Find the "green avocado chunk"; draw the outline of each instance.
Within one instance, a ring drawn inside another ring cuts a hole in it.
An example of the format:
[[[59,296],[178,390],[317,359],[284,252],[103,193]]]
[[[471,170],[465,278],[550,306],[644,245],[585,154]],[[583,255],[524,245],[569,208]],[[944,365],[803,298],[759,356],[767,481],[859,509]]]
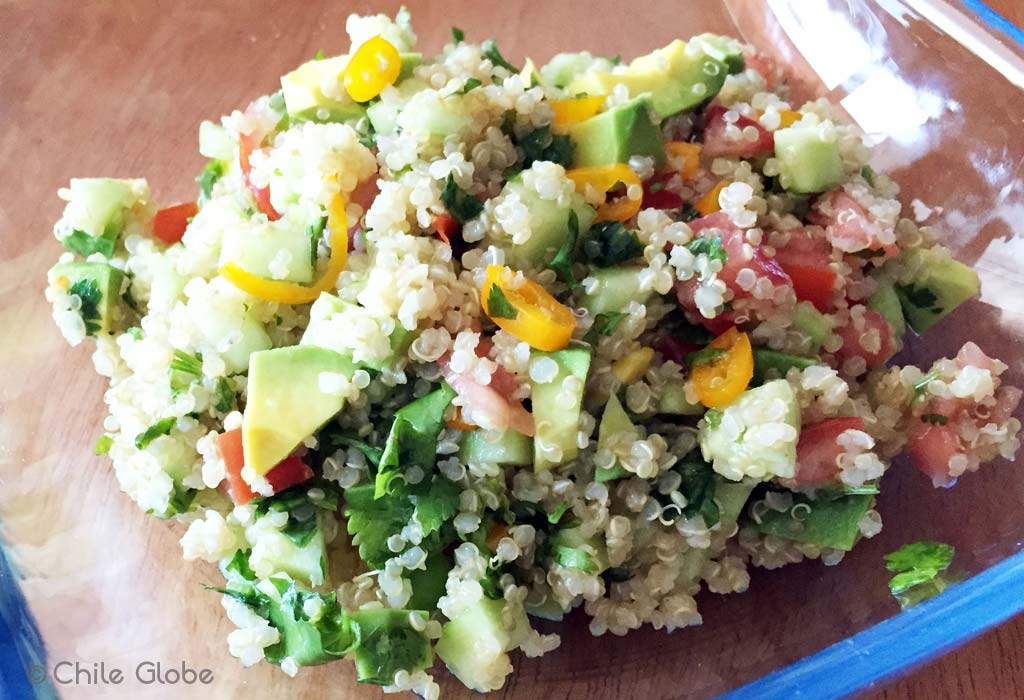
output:
[[[978,274],[965,264],[948,257],[945,252],[937,249],[912,249],[904,253],[903,262],[909,269],[916,270],[913,278],[905,284],[897,284],[896,289],[906,320],[916,333],[921,334],[936,324],[961,304],[977,295],[980,289]]]
[[[649,96],[642,96],[628,103],[621,105],[572,125],[568,132],[574,147],[574,167],[592,166],[628,162],[632,156],[649,156],[654,158],[656,167],[662,167],[666,161],[662,137],[651,111],[652,105]]]

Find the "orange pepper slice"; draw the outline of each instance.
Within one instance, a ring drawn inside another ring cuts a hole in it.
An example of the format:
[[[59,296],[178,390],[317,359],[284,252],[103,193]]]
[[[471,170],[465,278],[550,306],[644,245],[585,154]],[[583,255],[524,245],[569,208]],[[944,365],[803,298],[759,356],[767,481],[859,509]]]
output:
[[[801,120],[803,115],[793,110],[783,109],[778,111],[780,118],[780,124],[778,128],[787,128],[791,126],[795,123]],[[758,119],[759,118],[764,115],[764,110],[757,110]]]
[[[456,405],[454,415],[446,421],[446,425],[450,428],[457,430],[466,432],[476,430],[478,426],[466,423],[463,419],[461,407],[457,406]]]
[[[499,265],[490,265],[487,269],[485,282],[481,291],[481,302],[484,310],[499,327],[533,348],[544,351],[560,350],[568,345],[576,326],[576,319],[572,311],[553,297],[540,285],[524,277],[519,278],[510,268]],[[502,295],[510,308],[496,308]]]
[[[705,363],[692,367],[691,377],[697,396],[701,403],[710,408],[720,408],[727,405],[737,398],[748,386],[753,375],[754,364],[749,336],[733,327],[713,340],[708,347],[724,351],[724,353]]]
[[[220,268],[219,274],[236,287],[258,298],[268,301],[292,305],[310,303],[316,300],[322,292],[330,291],[335,288],[339,277],[347,262],[348,250],[348,225],[344,199],[339,193],[332,201],[328,209],[328,224],[330,231],[331,254],[325,272],[311,287],[278,280],[268,280],[248,272],[234,263],[228,263]]]
[[[599,192],[606,193],[620,182],[628,188],[632,185],[643,186],[636,173],[623,163],[616,164],[581,167],[566,171],[566,176],[573,181],[577,191],[583,194],[588,184]],[[597,221],[626,221],[637,213],[641,206],[642,198],[632,200],[625,196],[601,205],[597,209]]]
[[[665,150],[673,157],[683,159],[683,163],[679,170],[680,176],[685,180],[692,179],[696,174],[699,168],[700,163],[701,145],[696,143],[683,142],[679,141],[674,141],[665,143]]]
[[[355,102],[365,102],[379,95],[387,86],[395,83],[401,71],[401,58],[395,46],[379,35],[377,35],[365,42],[355,51],[342,73],[343,86]]]
[[[597,114],[607,97],[603,95],[591,96],[554,100],[549,103],[554,113],[552,124],[555,128],[564,127],[589,118]]]
[[[729,183],[724,180],[722,180],[695,202],[694,207],[701,215],[705,216],[720,211],[719,196],[722,191]]]

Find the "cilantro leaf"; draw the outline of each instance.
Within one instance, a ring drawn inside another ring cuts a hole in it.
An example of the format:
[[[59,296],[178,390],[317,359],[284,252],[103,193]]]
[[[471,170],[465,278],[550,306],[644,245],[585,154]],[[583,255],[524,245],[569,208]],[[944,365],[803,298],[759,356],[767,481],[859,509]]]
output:
[[[224,174],[224,162],[216,159],[211,159],[207,163],[202,172],[196,179],[198,185],[200,190],[199,202],[200,207],[212,198],[212,189],[214,185]]]
[[[333,445],[351,447],[360,451],[376,469],[380,464],[383,453],[382,448],[372,446],[365,442],[345,435],[332,435],[330,439]]]
[[[552,524],[558,524],[564,514],[569,510],[570,506],[569,502],[563,501],[548,514],[547,517],[548,522]]]
[[[712,429],[716,429],[720,426],[723,415],[722,411],[715,409],[710,409],[705,412],[703,417],[707,424]]]
[[[714,473],[712,467],[700,458],[687,460],[676,466],[675,470],[681,475],[682,479],[678,490],[685,496],[687,504],[682,510],[683,515],[689,518],[701,515],[707,527],[712,527],[720,521],[720,510],[714,499],[715,489]]]
[[[550,161],[561,165],[567,168],[571,167],[573,155],[573,147],[571,139],[566,135],[551,135],[550,127],[546,125],[530,131],[517,140],[516,144],[523,150],[524,159],[522,168],[528,168],[536,161]]]
[[[488,294],[487,311],[488,315],[493,319],[501,318],[515,320],[518,315],[516,308],[510,303],[498,284],[493,284]]]
[[[933,569],[937,571],[945,570],[950,564],[955,554],[955,550],[951,545],[932,541],[917,541],[903,546],[899,549],[884,556],[887,570],[891,572],[905,572],[917,569]]]
[[[313,59],[318,61],[324,59],[324,54],[322,49],[318,49]]]
[[[401,531],[409,521],[414,511],[414,506],[409,499],[399,494],[394,494],[380,498],[374,497],[374,484],[362,484],[345,490],[345,513],[347,520],[347,530],[352,539],[353,544],[357,546],[360,559],[373,569],[382,568],[388,559],[395,556],[387,546],[387,539],[392,535]]]
[[[682,208],[680,212],[680,220],[687,223],[696,219],[701,216],[700,212],[691,204],[686,203]]]
[[[921,415],[921,421],[935,425],[943,426],[947,424],[948,420],[947,416],[936,413],[930,413]]]
[[[487,39],[481,44],[481,48],[483,56],[491,61],[493,65],[503,67],[511,73],[520,73],[520,70],[511,64],[503,57],[498,48],[497,43],[494,39]]]
[[[175,417],[168,417],[158,421],[137,436],[135,440],[135,445],[137,449],[142,450],[159,437],[169,435],[177,420]]]
[[[874,187],[876,174],[872,167],[869,165],[865,165],[861,171],[861,175],[870,186]]]
[[[94,449],[94,455],[103,455],[108,454],[113,444],[113,438],[107,434],[102,434],[97,440]]]
[[[95,237],[83,231],[76,229],[62,239],[61,243],[65,249],[79,256],[86,258],[95,253],[99,253],[108,259],[113,255],[115,244],[114,238],[106,235]]]
[[[558,564],[566,568],[574,568],[588,574],[597,574],[598,567],[592,556],[588,553],[577,547],[571,547],[557,544],[552,547],[552,553],[555,560]]]
[[[453,518],[458,511],[460,494],[461,490],[458,485],[446,478],[436,475],[433,479],[427,492],[412,496],[412,500],[416,508],[416,517],[422,528],[425,537],[440,530],[445,523]]]
[[[555,271],[557,277],[568,285],[571,290],[580,287],[575,278],[573,270],[573,256],[579,234],[579,226],[578,217],[574,209],[570,209],[567,228],[568,232],[559,250],[549,264],[549,268]]]
[[[448,211],[460,224],[464,224],[468,221],[477,217],[483,210],[483,203],[465,192],[455,183],[453,175],[449,174],[440,198]]]
[[[470,77],[472,78],[468,78],[463,86],[458,92],[460,94],[466,94],[470,91],[482,85],[482,81],[478,79]]]
[[[100,321],[99,305],[102,300],[102,294],[95,279],[89,278],[82,278],[73,283],[68,290],[68,294],[79,296],[81,303],[79,312],[85,324],[87,334],[94,335],[100,328],[99,319]]]
[[[584,252],[593,264],[599,267],[609,267],[639,256],[643,251],[643,246],[635,233],[625,228],[621,222],[613,221],[602,221],[591,227],[589,235],[583,245]]]
[[[306,232],[310,240],[310,257],[312,265],[316,267],[318,246],[327,223],[327,217],[322,217],[318,220],[307,227]]]
[[[399,474],[399,466],[404,470],[417,465],[426,472],[433,468],[436,460],[437,439],[444,426],[444,413],[456,394],[444,381],[440,388],[408,404],[397,411],[382,454],[375,481],[375,497],[380,498],[388,493],[393,479]]]
[[[692,367],[696,367],[708,365],[714,363],[727,354],[726,350],[709,346],[687,354],[687,362]]]
[[[452,26],[451,31],[453,43],[457,45],[463,42],[465,38],[464,31],[459,28],[455,26]]]
[[[235,404],[236,398],[236,394],[227,378],[221,376],[217,381],[215,389],[215,396],[214,409],[221,413],[226,413],[230,411]]]
[[[180,350],[174,350],[173,357],[170,367],[172,370],[193,375],[198,377],[202,375],[202,356],[200,353],[190,354]]]
[[[724,264],[727,260],[727,254],[722,244],[720,237],[708,238],[702,238],[698,237],[686,244],[686,248],[695,256],[702,254],[706,255],[710,260],[718,260]]]
[[[141,340],[143,337],[143,333],[142,329],[136,326],[132,326],[125,330],[125,333],[129,334],[136,340]]]
[[[931,310],[938,313],[939,309],[936,306],[938,299],[934,292],[930,289],[926,287],[916,287],[911,284],[905,285],[896,285],[897,291],[907,300],[916,307],[923,310]]]
[[[612,334],[620,323],[628,314],[621,312],[608,312],[599,314],[595,317],[594,322],[587,334],[584,336],[583,340],[593,345],[597,344],[598,336],[608,336]]]

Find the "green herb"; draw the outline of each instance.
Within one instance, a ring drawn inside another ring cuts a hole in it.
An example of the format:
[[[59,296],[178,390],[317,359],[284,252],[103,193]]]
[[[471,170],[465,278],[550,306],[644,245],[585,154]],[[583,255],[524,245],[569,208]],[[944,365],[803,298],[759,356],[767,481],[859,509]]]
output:
[[[487,314],[493,319],[501,318],[515,320],[518,315],[516,308],[510,303],[498,284],[493,284],[488,295]]]
[[[306,232],[310,240],[310,250],[311,262],[314,267],[316,266],[318,246],[327,223],[327,217],[322,217],[307,227]]]
[[[629,580],[633,577],[631,573],[626,567],[611,567],[600,574],[606,583],[621,583]]]
[[[453,43],[457,45],[465,40],[465,36],[464,31],[457,27],[453,26],[451,29]]]
[[[680,474],[682,478],[678,489],[686,499],[687,505],[682,509],[682,513],[685,517],[690,518],[700,515],[708,528],[712,527],[720,521],[720,510],[714,499],[715,488],[714,473],[712,466],[697,457],[681,463],[674,469]]]
[[[137,449],[142,450],[159,437],[169,435],[177,420],[175,417],[168,417],[158,421],[137,436],[135,440],[135,445]]]
[[[190,354],[180,350],[174,350],[173,357],[170,368],[175,371],[193,375],[198,377],[202,375],[202,357],[200,353]]]
[[[492,65],[503,67],[511,73],[520,73],[520,70],[511,64],[503,57],[498,48],[497,43],[494,39],[487,39],[481,44],[481,48],[483,56],[491,61]]]
[[[141,340],[143,337],[143,333],[142,329],[136,326],[132,326],[125,330],[125,333],[129,335],[136,340]]]
[[[408,404],[397,411],[383,450],[375,481],[375,497],[380,498],[390,491],[392,481],[403,471],[418,465],[426,474],[434,467],[438,437],[444,426],[444,414],[455,395],[454,391],[443,381],[440,388]]]
[[[720,236],[712,238],[696,238],[686,244],[686,248],[695,256],[702,254],[706,255],[710,260],[718,260],[724,264],[727,260],[727,254],[722,244]]]
[[[947,424],[948,420],[947,416],[935,413],[929,413],[921,416],[921,421],[929,423],[933,425],[938,425],[943,426]]]
[[[113,444],[113,438],[107,434],[102,434],[97,440],[95,444],[94,451],[94,455],[104,455],[108,454]]]
[[[723,415],[722,411],[715,409],[709,409],[704,414],[703,419],[712,430],[716,429],[720,426]]]
[[[885,555],[886,569],[897,574],[890,580],[889,587],[893,594],[898,596],[915,587],[932,582],[950,566],[955,554],[955,549],[947,544],[929,541],[918,541],[904,546],[892,553]]]
[[[102,294],[95,279],[89,278],[83,278],[78,280],[69,287],[68,293],[79,297],[81,303],[79,313],[85,324],[87,334],[94,335],[100,328],[99,320],[100,320],[99,306],[102,300]]]
[[[188,511],[197,494],[196,490],[175,483],[168,501],[167,507],[161,512],[157,512],[153,510],[146,511],[148,514],[152,514],[162,518],[170,518]]]
[[[921,396],[925,393],[930,382],[939,378],[939,372],[936,370],[932,370],[925,374],[913,384],[913,390],[915,399]]]
[[[227,378],[221,376],[217,381],[215,391],[215,399],[214,406],[215,410],[221,413],[226,413],[234,407],[236,399],[236,394]]]
[[[723,349],[708,346],[697,351],[692,352],[688,354],[687,359],[688,364],[692,367],[696,367],[703,366],[715,363],[722,357],[726,355],[727,351]]]
[[[592,345],[596,345],[599,336],[610,336],[621,322],[628,314],[621,312],[606,312],[596,316],[593,324],[588,332],[582,339]]]
[[[579,223],[576,211],[570,208],[567,227],[567,233],[560,248],[547,267],[556,272],[557,278],[566,283],[572,291],[580,286],[576,280],[573,269],[573,257],[579,234]]]
[[[591,555],[577,547],[572,547],[561,545],[554,545],[552,549],[552,553],[556,562],[560,565],[566,568],[574,568],[588,574],[596,574],[598,567]]]
[[[383,453],[382,448],[372,446],[365,442],[345,435],[334,435],[329,438],[333,444],[343,446],[354,448],[360,451],[375,468],[379,466]]]
[[[444,524],[454,518],[459,509],[459,500],[461,489],[457,484],[443,477],[435,477],[431,482],[429,490],[425,493],[414,495],[411,498],[416,508],[415,512],[416,518],[419,522],[425,537],[441,530]]]
[[[466,94],[470,91],[482,85],[482,81],[478,79],[470,77],[472,78],[467,79],[463,87],[459,90],[459,94]]]
[[[862,259],[869,260],[883,256],[887,253],[884,249],[879,248],[875,249],[869,248],[852,253],[856,256]]]
[[[76,229],[61,240],[64,249],[85,258],[98,252],[108,259],[113,255],[115,244],[114,238],[106,236],[94,237],[83,231]]]
[[[680,220],[687,223],[696,219],[701,216],[700,212],[691,204],[687,203],[682,208],[680,212]]]
[[[483,209],[483,203],[465,192],[455,183],[453,175],[449,174],[447,178],[441,199],[448,211],[460,224],[464,224],[468,221],[479,216]]]
[[[617,54],[614,56],[609,58],[609,61],[614,65],[620,65],[623,61],[621,54]]]
[[[896,289],[913,305],[923,310],[930,309],[935,312],[940,311],[935,306],[938,300],[937,297],[932,290],[926,287],[917,287],[909,284],[907,285],[896,285]]]
[[[876,174],[874,170],[869,165],[865,165],[861,171],[861,175],[870,186],[874,187]]]
[[[215,183],[223,176],[225,168],[223,160],[211,159],[207,163],[202,172],[196,179],[198,185],[200,190],[199,203],[201,207],[212,198],[212,190]]]
[[[322,50],[323,49],[318,49],[313,59],[319,61],[324,59],[324,54]]]
[[[571,167],[573,155],[573,146],[570,138],[566,135],[551,135],[549,126],[543,126],[527,133],[515,142],[524,152],[523,168],[528,168],[536,161],[547,161],[559,164],[567,168]]]
[[[569,510],[570,506],[569,502],[563,501],[550,512],[547,516],[548,522],[554,525],[558,524],[564,514]]]
[[[621,222],[613,221],[603,221],[592,226],[589,234],[583,245],[584,252],[593,264],[599,267],[609,267],[639,256],[643,251],[643,246],[635,233],[625,228]]]

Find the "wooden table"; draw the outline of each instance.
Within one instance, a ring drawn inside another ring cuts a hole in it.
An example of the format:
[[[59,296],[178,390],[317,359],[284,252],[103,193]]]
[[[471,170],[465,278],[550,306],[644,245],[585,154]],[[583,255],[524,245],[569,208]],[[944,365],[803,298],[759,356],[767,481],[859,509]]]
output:
[[[880,700],[939,700],[958,698],[989,700],[1024,697],[1024,617],[990,632],[965,647],[917,671],[870,697]],[[94,139],[109,146],[109,137],[97,138],[95,134],[66,131],[42,137],[40,129],[25,131],[36,134],[29,145],[48,155],[28,157],[23,143],[14,150],[0,149],[11,186],[0,204],[0,222],[7,236],[15,224],[14,251],[31,235],[44,235],[56,209],[49,184],[57,174],[55,153],[70,153],[77,169],[59,174],[60,178],[81,171],[104,171],[108,155],[100,149],[87,148]],[[88,65],[90,42],[105,41],[104,26],[89,26],[88,36],[62,32],[60,23],[70,15],[88,16],[88,9],[71,10],[71,4],[45,0],[25,0],[21,3],[0,3],[0,26],[17,29],[38,31],[45,24],[43,45],[16,44],[5,51],[0,73],[8,82],[0,93],[0,115],[31,113],[13,110],[11,93],[28,101],[33,114],[44,115],[46,105],[39,104],[32,86],[24,84],[18,66],[37,67],[46,64],[60,43],[72,44],[75,58],[52,67],[51,79],[67,81],[67,88],[86,104],[90,95],[77,85],[79,66]],[[167,165],[154,167],[135,143],[122,155],[121,168],[134,171],[145,165],[166,198],[183,197],[192,190],[190,175],[184,177]],[[164,94],[163,111],[147,123],[138,123],[140,137],[170,139],[175,147],[194,152],[194,131],[156,126],[162,120],[174,121],[176,105],[169,92]],[[237,65],[234,74],[223,74],[224,90],[218,105],[211,105],[206,117],[242,103],[254,93],[254,80],[247,76],[250,66]],[[242,22],[230,36],[210,37],[204,49],[212,54],[204,74],[185,77],[156,72],[168,80],[210,82],[222,68],[214,58],[220,42],[245,42],[248,36]],[[162,29],[159,39],[167,53],[139,58],[131,49],[144,43],[141,36],[117,37],[124,47],[123,61],[176,61],[176,32]],[[1019,24],[1024,24],[1024,7],[1019,0],[990,0],[991,5]],[[112,94],[126,94],[135,87],[118,78],[118,64],[114,61],[98,68],[108,72],[108,88]],[[132,113],[130,107],[107,97],[103,105],[113,123]],[[157,11],[158,4],[124,3],[124,11],[142,16]],[[435,8],[417,11],[425,22],[456,22]],[[312,56],[318,47],[296,36],[295,42],[300,54]],[[69,434],[91,430],[86,420],[76,420],[66,429]],[[98,383],[93,382],[91,397],[74,397],[97,407]],[[323,25],[323,15],[311,8],[303,8],[303,15]],[[172,541],[154,527],[146,536]],[[16,286],[0,281],[0,290],[12,294]],[[173,97],[188,101],[190,92],[177,90]],[[202,11],[194,15],[197,30],[202,31]],[[365,11],[372,3],[358,2],[351,9]],[[41,424],[57,423],[52,414],[40,418]],[[561,34],[561,28],[551,26],[537,30]],[[267,66],[255,66],[251,72],[268,73]],[[260,10],[252,5],[239,15]],[[99,6],[98,2],[81,2],[85,6]],[[33,284],[30,293],[38,293],[38,284]],[[152,86],[144,85],[139,88],[153,92]]]

